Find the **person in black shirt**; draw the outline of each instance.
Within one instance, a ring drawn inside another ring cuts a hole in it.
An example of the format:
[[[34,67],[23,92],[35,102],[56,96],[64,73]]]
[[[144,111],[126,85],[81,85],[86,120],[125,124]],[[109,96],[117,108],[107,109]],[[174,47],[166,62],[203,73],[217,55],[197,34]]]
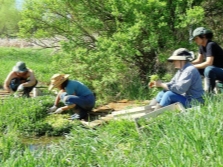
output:
[[[216,80],[223,81],[223,50],[216,42],[212,41],[213,35],[212,31],[207,29],[203,27],[198,27],[193,31],[193,35],[190,39],[190,40],[194,40],[199,47],[199,53],[197,59],[192,62],[197,69],[199,70],[200,74],[204,76],[205,78],[205,90],[212,93],[216,85]]]

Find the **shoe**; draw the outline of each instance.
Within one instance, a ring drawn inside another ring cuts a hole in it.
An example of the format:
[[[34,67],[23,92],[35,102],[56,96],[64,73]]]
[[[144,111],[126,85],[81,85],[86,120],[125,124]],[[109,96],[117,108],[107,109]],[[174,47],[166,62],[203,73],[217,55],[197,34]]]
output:
[[[78,114],[73,114],[69,119],[69,120],[73,120],[80,119],[80,115]]]

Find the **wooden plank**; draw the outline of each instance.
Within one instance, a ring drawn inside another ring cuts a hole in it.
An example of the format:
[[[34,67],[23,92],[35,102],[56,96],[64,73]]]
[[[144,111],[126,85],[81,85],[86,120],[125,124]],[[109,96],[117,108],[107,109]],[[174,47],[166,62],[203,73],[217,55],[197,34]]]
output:
[[[147,118],[155,117],[165,112],[165,111],[178,110],[185,111],[185,109],[181,103],[177,102],[177,103],[172,104],[165,107],[163,107],[157,110],[151,112],[139,118],[136,119]]]
[[[118,117],[114,117],[115,120],[122,119],[134,120],[135,119],[143,116],[147,114],[148,113],[145,112],[141,113],[134,113],[123,115]]]
[[[118,117],[126,115],[134,114],[139,113],[148,113],[149,111],[153,111],[152,110],[151,106],[143,106],[141,107],[137,107],[130,109],[123,110],[114,112],[112,112],[112,114],[114,117]]]
[[[136,118],[134,120],[136,127],[137,131],[139,132],[140,127],[139,126],[138,121],[143,118],[150,119],[148,118],[156,117],[161,114],[165,112],[166,111],[173,111],[180,110],[181,112],[185,112],[186,110],[182,104],[178,102],[167,106],[151,112],[149,113]]]
[[[104,123],[112,120],[113,118],[114,117],[110,114],[104,117],[102,117],[97,120],[96,120],[89,122],[85,121],[81,121],[82,124],[87,127],[92,128],[93,128],[100,125]]]

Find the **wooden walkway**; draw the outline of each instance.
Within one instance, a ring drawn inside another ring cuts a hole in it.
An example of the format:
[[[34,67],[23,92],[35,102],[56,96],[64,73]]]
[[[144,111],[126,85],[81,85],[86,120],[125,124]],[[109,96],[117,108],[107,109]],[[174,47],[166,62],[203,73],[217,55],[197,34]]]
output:
[[[112,120],[117,120],[126,119],[130,120],[135,121],[136,127],[139,128],[137,123],[140,119],[144,118],[148,119],[152,117],[155,117],[162,113],[166,111],[175,110],[179,110],[183,111],[185,110],[183,106],[179,103],[176,103],[160,109],[155,111],[147,105],[138,107],[134,105],[130,106],[131,103],[130,103],[126,100],[123,101],[120,101],[115,103],[111,103],[108,105],[103,106],[93,110],[90,114],[90,117],[95,117],[93,118],[95,119],[86,121],[87,120],[81,120],[81,123],[85,126],[91,128],[104,124]],[[11,94],[2,89],[0,89],[0,99],[3,100],[8,96]],[[32,98],[33,97],[33,93],[31,92],[30,94]],[[124,107],[128,108],[130,109],[123,109]],[[121,110],[116,110],[119,109]]]

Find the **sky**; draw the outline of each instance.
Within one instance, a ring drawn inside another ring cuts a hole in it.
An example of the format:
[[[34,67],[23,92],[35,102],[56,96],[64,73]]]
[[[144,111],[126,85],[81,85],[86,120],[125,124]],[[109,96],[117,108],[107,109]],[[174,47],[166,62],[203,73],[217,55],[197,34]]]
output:
[[[15,0],[16,4],[16,8],[20,10],[22,9],[22,5],[24,1],[25,0]]]

